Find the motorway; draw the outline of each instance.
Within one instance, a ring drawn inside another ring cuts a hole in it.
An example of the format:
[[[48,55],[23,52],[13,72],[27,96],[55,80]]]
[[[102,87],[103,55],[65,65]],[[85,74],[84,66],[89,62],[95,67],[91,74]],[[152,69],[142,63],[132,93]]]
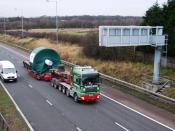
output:
[[[5,86],[16,102],[34,129],[36,131],[171,131],[174,130],[164,125],[160,124],[145,117],[117,103],[103,96],[99,102],[86,104],[80,103],[75,103],[72,99],[67,97],[63,94],[57,90],[51,87],[49,82],[42,81],[38,81],[30,77],[27,72],[23,67],[22,61],[29,57],[27,53],[16,52],[14,48],[0,44],[0,60],[9,60],[14,63],[17,69],[19,74],[19,78],[17,83],[4,83]]]

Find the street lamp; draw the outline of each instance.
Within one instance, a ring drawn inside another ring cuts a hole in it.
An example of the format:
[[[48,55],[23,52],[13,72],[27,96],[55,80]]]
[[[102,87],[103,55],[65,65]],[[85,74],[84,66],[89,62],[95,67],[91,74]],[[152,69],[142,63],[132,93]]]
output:
[[[20,10],[21,12],[21,31],[22,39],[24,35],[23,34],[23,26],[24,28],[23,19],[23,9],[19,9],[15,8],[15,10]]]
[[[6,39],[6,18],[4,16],[4,31],[5,41]]]
[[[57,13],[58,15],[57,10],[58,4],[57,6],[58,2],[57,0],[45,0],[48,2],[54,2],[56,5],[56,40],[58,45],[58,16]]]

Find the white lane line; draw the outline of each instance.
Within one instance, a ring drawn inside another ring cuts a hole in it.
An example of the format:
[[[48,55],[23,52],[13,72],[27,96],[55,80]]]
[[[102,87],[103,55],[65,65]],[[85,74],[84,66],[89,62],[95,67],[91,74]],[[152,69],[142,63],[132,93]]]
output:
[[[15,101],[6,88],[2,82],[0,80],[0,83],[5,91],[8,95],[12,101],[18,111],[26,123],[30,130],[30,131],[34,131],[33,127],[31,125],[24,114],[22,112],[18,105],[17,105]]]
[[[147,116],[144,114],[135,110],[130,107],[127,106],[123,104],[118,101],[114,100],[114,99],[109,97],[109,96],[106,95],[101,93],[101,95],[116,103],[134,112],[150,120],[163,126],[173,131],[175,131],[175,129],[172,128],[154,119],[148,116]]]
[[[33,88],[33,86],[29,84],[28,86],[31,88]]]
[[[48,100],[45,101],[51,106],[53,106],[53,104]]]
[[[78,127],[75,128],[79,131],[83,131]]]
[[[130,131],[129,130],[120,124],[116,122],[114,123],[126,131]]]

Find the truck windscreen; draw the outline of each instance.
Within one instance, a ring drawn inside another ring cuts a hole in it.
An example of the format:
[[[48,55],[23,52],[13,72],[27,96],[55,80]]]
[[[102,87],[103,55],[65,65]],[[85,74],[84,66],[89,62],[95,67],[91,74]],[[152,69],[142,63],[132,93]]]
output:
[[[83,75],[83,85],[92,85],[100,83],[99,82],[99,75],[97,74],[92,74],[88,75]]]

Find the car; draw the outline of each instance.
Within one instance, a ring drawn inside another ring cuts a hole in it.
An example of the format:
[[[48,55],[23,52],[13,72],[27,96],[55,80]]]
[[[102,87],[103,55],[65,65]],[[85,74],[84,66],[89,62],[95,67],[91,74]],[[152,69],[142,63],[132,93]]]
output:
[[[17,80],[17,71],[13,63],[9,61],[5,61],[4,59],[4,61],[0,61],[0,76],[3,81],[3,82],[12,81],[16,82]]]

